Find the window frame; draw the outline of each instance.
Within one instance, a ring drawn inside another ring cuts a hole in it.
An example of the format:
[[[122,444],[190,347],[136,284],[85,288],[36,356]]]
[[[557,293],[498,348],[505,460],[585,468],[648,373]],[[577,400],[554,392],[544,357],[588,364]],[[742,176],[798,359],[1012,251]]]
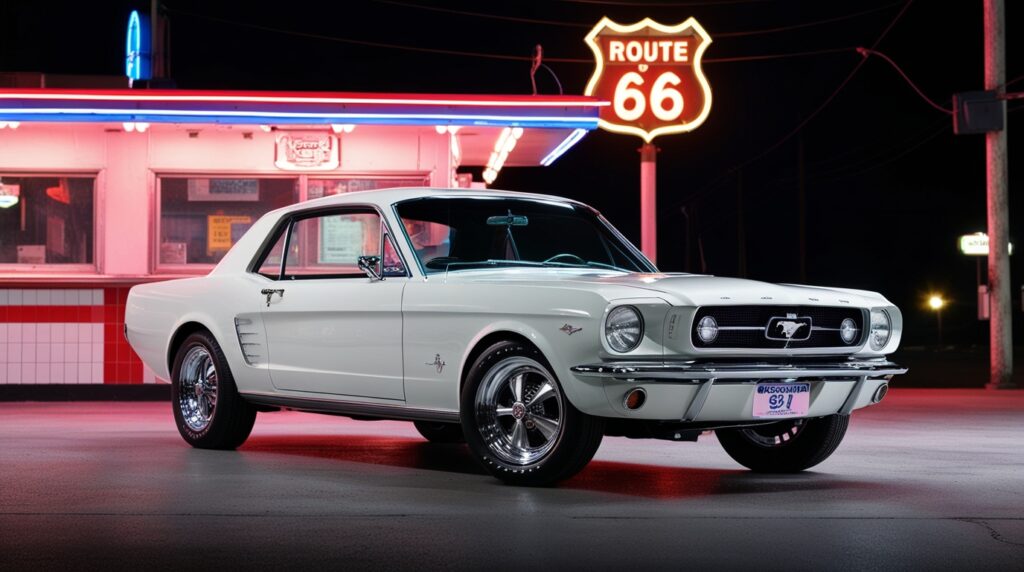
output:
[[[0,178],[6,177],[15,178],[93,178],[92,247],[92,263],[48,263],[40,264],[0,263],[0,274],[70,274],[99,275],[101,266],[101,256],[103,252],[103,230],[100,223],[100,213],[103,209],[101,190],[103,186],[103,170],[53,170],[11,170],[5,169],[0,172]]]
[[[366,278],[365,274],[356,274],[336,275],[332,274],[316,275],[300,278],[289,278],[285,275],[288,248],[290,248],[291,230],[296,222],[312,218],[355,213],[367,214],[368,210],[379,217],[380,224],[381,273],[383,271],[383,256],[385,241],[389,241],[404,269],[404,275],[382,275],[383,279],[392,278],[409,278],[413,275],[405,257],[396,242],[388,221],[382,209],[376,205],[365,203],[353,203],[323,207],[317,207],[294,211],[283,216],[268,235],[247,267],[247,272],[275,282],[319,280],[344,280]],[[282,233],[286,233],[281,263],[276,277],[270,277],[258,271],[281,237]]]

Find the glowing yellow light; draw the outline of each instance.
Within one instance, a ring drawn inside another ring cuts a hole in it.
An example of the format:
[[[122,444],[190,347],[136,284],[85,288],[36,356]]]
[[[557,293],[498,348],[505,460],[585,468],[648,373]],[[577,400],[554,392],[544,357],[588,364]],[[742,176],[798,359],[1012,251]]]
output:
[[[946,303],[944,299],[940,295],[934,294],[928,298],[928,306],[932,309],[937,311],[942,309]]]

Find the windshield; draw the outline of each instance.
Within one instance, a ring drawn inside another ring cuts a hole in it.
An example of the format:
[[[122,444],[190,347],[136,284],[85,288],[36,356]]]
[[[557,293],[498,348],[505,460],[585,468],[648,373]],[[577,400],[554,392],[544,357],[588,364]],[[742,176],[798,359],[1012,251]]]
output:
[[[397,203],[396,209],[421,265],[427,274],[493,266],[531,266],[596,268],[636,272],[649,272],[655,269],[589,208],[574,204],[525,199],[495,198],[428,197]]]

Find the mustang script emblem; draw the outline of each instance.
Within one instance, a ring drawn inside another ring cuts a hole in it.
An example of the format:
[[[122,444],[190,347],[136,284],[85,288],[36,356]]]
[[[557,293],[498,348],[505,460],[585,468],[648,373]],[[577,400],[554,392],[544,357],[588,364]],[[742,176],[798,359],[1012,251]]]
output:
[[[442,373],[443,369],[446,364],[441,358],[440,354],[435,354],[434,362],[428,362],[424,365],[432,366],[436,367],[436,370],[438,374]]]
[[[780,321],[775,324],[779,329],[781,333],[785,338],[790,339],[795,335],[800,328],[807,325],[806,323],[794,321]]]
[[[571,325],[567,323],[562,326],[559,330],[570,336],[582,330],[582,328],[576,327],[571,326]]]

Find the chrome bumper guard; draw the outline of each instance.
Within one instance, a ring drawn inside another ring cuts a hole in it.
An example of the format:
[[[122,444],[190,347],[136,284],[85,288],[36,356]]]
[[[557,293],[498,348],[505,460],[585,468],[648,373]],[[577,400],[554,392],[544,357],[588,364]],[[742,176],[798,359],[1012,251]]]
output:
[[[681,421],[686,422],[693,421],[699,416],[714,384],[753,384],[765,379],[814,379],[854,383],[847,398],[836,413],[847,416],[852,412],[859,392],[869,378],[886,378],[905,373],[909,370],[883,359],[871,360],[853,360],[833,362],[749,363],[677,362],[621,362],[574,366],[570,369],[575,375],[632,382],[641,381],[662,381],[666,382],[700,384]]]
[[[724,363],[702,362],[613,362],[573,366],[570,371],[579,376],[623,380],[654,380],[699,382],[711,379],[718,380],[744,380],[814,378],[846,378],[875,377],[905,374],[908,370],[886,360],[850,360],[827,363],[819,362],[802,363],[798,361],[786,363]]]

